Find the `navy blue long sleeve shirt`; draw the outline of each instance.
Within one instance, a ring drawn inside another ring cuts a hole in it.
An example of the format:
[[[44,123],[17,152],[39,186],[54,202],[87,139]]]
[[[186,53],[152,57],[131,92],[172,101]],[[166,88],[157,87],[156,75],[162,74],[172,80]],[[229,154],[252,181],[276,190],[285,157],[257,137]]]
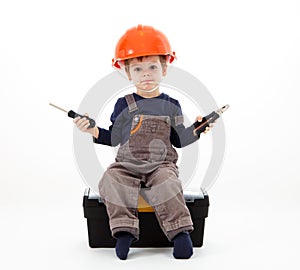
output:
[[[171,120],[171,127],[170,138],[171,144],[175,147],[180,148],[190,144],[197,140],[199,137],[193,135],[193,125],[187,128],[184,125],[181,107],[178,101],[163,93],[156,97],[152,98],[145,98],[133,92],[133,96],[136,102],[138,109],[134,114],[169,116]],[[123,144],[129,139],[133,115],[132,113],[129,113],[128,106],[125,97],[123,97],[118,99],[114,107],[114,110],[110,119],[112,123],[108,130],[103,128],[98,127],[99,131],[99,134],[98,138],[93,138],[95,143],[112,146],[116,146],[119,144]]]

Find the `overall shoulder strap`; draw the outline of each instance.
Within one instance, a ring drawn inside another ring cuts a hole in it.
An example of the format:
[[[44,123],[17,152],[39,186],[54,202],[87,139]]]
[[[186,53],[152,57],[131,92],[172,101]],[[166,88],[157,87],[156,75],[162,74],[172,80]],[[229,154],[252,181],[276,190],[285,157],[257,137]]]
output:
[[[134,98],[133,94],[132,94],[125,95],[125,98],[128,105],[129,112],[130,114],[138,110],[138,108]]]

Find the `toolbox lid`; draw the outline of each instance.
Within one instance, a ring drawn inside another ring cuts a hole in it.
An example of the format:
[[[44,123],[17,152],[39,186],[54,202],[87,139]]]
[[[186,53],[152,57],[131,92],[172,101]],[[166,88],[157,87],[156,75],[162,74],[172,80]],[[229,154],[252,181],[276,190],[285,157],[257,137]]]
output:
[[[202,189],[201,189],[197,191],[184,191],[183,194],[186,202],[193,202],[197,199],[202,199],[206,196],[208,196],[206,191]],[[86,197],[90,200],[98,200],[98,202],[102,203],[102,201],[101,197],[97,194],[94,193],[90,188],[86,188],[84,192],[84,197]]]
[[[214,125],[209,134],[202,134],[199,141],[177,150],[181,151],[180,158],[181,158],[177,164],[179,168],[181,181],[184,189],[189,188],[191,183],[192,189],[196,191],[200,189],[209,190],[216,180],[222,167],[225,151],[225,127],[221,116]],[[184,115],[184,123],[186,127],[192,126],[197,114],[204,116],[219,108],[213,97],[206,87],[195,77],[189,73],[177,67],[173,66],[160,84],[160,91],[179,101]],[[81,114],[88,113],[90,117],[96,120],[98,125],[102,127],[107,127],[111,124],[109,120],[117,99],[130,93],[135,92],[133,85],[116,71],[114,71],[98,81],[87,93],[76,111]],[[82,178],[88,187],[96,194],[98,194],[98,183],[109,164],[113,162],[117,151],[111,147],[103,145],[95,144],[91,138],[91,135],[80,131],[74,125],[73,136],[73,148],[76,165]]]

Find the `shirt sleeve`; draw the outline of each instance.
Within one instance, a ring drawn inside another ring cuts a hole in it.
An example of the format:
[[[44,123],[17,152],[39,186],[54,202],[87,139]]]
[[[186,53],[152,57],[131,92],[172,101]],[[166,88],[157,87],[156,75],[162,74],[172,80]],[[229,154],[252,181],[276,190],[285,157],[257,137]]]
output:
[[[195,136],[193,133],[194,128],[193,124],[189,127],[185,127],[184,122],[184,118],[182,112],[181,107],[178,101],[176,101],[177,108],[172,122],[170,139],[173,146],[177,148],[181,148],[190,144],[194,142],[199,139],[200,135]]]
[[[121,136],[122,122],[124,122],[120,119],[122,118],[122,114],[121,113],[124,107],[123,100],[119,98],[116,103],[114,107],[114,110],[110,118],[111,123],[112,123],[108,129],[97,127],[99,130],[99,134],[98,138],[93,138],[94,143],[106,145],[111,146],[117,146],[121,141]]]

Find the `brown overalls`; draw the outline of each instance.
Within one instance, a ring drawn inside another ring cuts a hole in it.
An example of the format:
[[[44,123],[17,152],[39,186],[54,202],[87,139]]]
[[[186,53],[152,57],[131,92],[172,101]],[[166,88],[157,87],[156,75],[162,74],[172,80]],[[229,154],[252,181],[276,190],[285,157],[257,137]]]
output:
[[[178,170],[176,164],[178,157],[176,150],[172,146],[170,141],[171,121],[169,116],[137,115],[133,116],[130,136],[128,141],[120,146],[115,162],[109,166],[99,183],[99,193],[106,206],[113,238],[118,231],[127,231],[133,234],[137,240],[139,237],[139,225],[137,209],[138,198],[139,194],[154,208],[156,216],[163,231],[170,241],[174,236],[180,232],[185,231],[189,232],[193,230],[193,224],[187,207],[184,200],[181,182],[178,178]],[[125,96],[130,114],[137,110],[137,105],[132,95]],[[147,188],[141,188],[142,181]]]

